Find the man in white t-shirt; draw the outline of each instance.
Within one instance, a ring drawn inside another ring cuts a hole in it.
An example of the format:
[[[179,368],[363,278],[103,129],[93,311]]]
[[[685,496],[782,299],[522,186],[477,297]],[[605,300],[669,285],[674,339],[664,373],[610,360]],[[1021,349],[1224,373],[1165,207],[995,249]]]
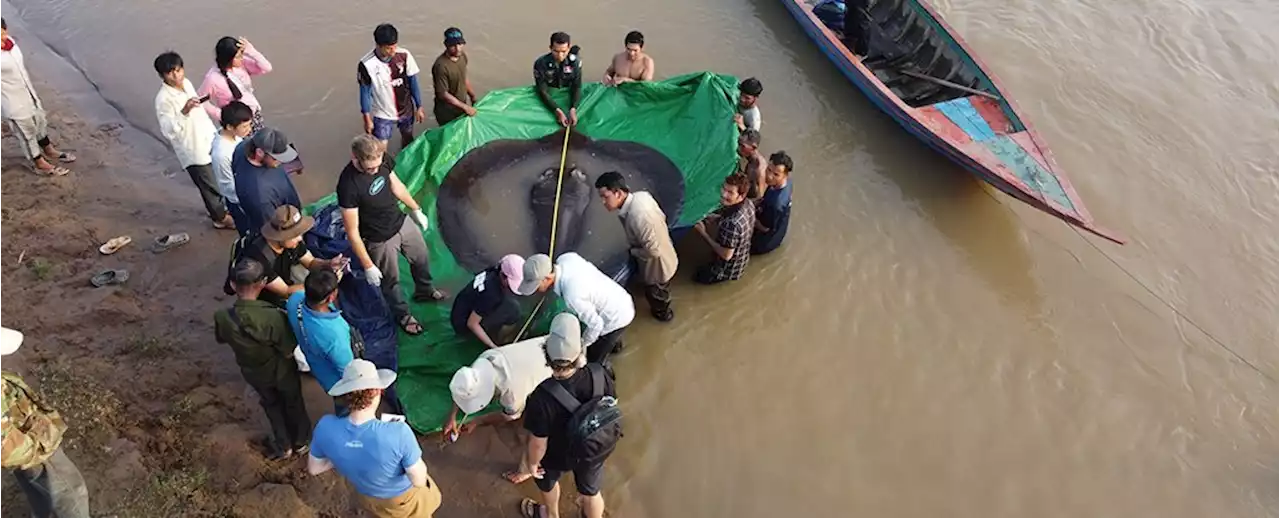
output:
[[[221,129],[213,141],[211,157],[215,182],[219,192],[225,200],[227,209],[234,221],[238,233],[242,236],[248,235],[252,229],[247,215],[240,206],[235,186],[234,173],[231,166],[233,153],[240,142],[252,132],[252,123],[253,111],[249,106],[239,101],[232,101],[221,109]]]
[[[161,133],[166,138],[182,166],[189,174],[200,194],[205,208],[216,229],[234,229],[234,222],[225,205],[225,200],[219,192],[214,176],[211,157],[212,146],[217,130],[206,111],[199,107],[208,98],[201,98],[185,75],[183,60],[177,53],[170,51],[161,54],[154,59],[154,67],[163,83],[155,99],[155,109]]]
[[[460,368],[455,374],[450,383],[453,405],[443,426],[443,435],[448,440],[453,440],[461,433],[466,433],[478,426],[516,420],[521,417],[528,397],[538,385],[552,374],[543,350],[545,336],[525,340],[483,352],[471,365]],[[487,415],[460,426],[455,415],[460,408],[465,415],[478,413],[494,400],[496,395],[503,411]],[[522,465],[520,469],[508,472],[504,476],[514,483],[522,482],[529,477],[520,475],[529,471]]]
[[[419,67],[409,50],[398,47],[398,31],[392,24],[381,24],[374,31],[375,47],[360,59],[357,72],[361,110],[365,132],[370,134],[383,143],[384,148],[391,137],[393,128],[398,128],[401,137],[402,149],[414,139],[413,124],[422,122],[425,117],[418,80]]]

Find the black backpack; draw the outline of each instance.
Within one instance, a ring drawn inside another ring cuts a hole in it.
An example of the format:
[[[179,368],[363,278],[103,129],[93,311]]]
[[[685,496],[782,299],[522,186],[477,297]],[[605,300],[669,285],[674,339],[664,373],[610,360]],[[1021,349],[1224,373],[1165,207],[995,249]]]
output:
[[[543,383],[546,389],[571,415],[565,429],[569,444],[568,454],[574,463],[589,464],[601,461],[613,452],[619,439],[623,436],[622,429],[622,416],[616,398],[605,395],[605,371],[600,365],[592,363],[587,365],[587,370],[592,382],[592,397],[584,402],[580,402],[555,379],[547,379]]]
[[[235,295],[236,293],[234,285],[232,281],[236,262],[241,259],[249,243],[255,234],[250,233],[247,235],[236,239],[232,242],[226,277],[224,281],[223,292],[228,295]]]

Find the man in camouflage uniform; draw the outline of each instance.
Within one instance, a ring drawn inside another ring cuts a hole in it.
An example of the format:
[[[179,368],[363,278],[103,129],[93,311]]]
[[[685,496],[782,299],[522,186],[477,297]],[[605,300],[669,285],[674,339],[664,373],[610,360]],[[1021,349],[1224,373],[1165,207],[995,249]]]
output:
[[[582,83],[582,71],[577,46],[571,46],[570,36],[563,32],[555,32],[550,37],[550,52],[537,59],[534,64],[533,74],[536,94],[547,109],[554,113],[559,124],[566,127],[576,125],[578,118],[576,107],[581,97]],[[568,110],[561,108],[551,97],[549,88],[570,88]]]
[[[10,371],[0,371],[3,384],[3,404],[0,431],[2,438],[2,468],[14,471],[19,485],[27,496],[33,515],[37,517],[89,518],[87,489],[79,471],[59,448],[66,425],[57,411],[48,407],[20,377]],[[7,328],[0,328],[0,355],[12,354],[22,344],[22,333]]]

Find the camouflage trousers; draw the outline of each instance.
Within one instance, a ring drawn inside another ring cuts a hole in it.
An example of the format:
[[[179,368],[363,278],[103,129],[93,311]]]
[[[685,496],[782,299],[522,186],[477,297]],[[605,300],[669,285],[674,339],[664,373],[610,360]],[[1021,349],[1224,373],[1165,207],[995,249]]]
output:
[[[87,491],[84,480],[76,466],[66,457],[60,447],[44,463],[31,469],[14,471],[18,484],[27,497],[33,516],[43,518],[90,518]]]

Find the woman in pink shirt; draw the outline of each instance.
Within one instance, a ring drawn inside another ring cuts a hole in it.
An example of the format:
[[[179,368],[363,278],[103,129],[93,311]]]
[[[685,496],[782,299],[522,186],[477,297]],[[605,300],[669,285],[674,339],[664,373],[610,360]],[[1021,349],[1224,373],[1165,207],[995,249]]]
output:
[[[248,40],[242,38],[222,37],[215,46],[215,65],[208,70],[198,91],[201,96],[209,95],[210,99],[204,106],[210,117],[217,121],[221,121],[221,108],[232,101],[239,101],[250,107],[253,112],[253,128],[255,132],[262,127],[261,106],[254,93],[252,76],[265,74],[271,72],[272,66],[262,54],[256,50]]]
[[[216,121],[221,121],[221,108],[233,101],[238,101],[248,106],[252,111],[252,132],[255,133],[265,126],[261,112],[261,106],[254,93],[252,77],[272,72],[272,64],[247,39],[228,37],[220,38],[215,46],[215,65],[208,70],[198,91],[199,96],[209,96],[209,100],[203,105],[208,114]],[[300,158],[283,165],[288,172],[302,172],[302,163]]]

